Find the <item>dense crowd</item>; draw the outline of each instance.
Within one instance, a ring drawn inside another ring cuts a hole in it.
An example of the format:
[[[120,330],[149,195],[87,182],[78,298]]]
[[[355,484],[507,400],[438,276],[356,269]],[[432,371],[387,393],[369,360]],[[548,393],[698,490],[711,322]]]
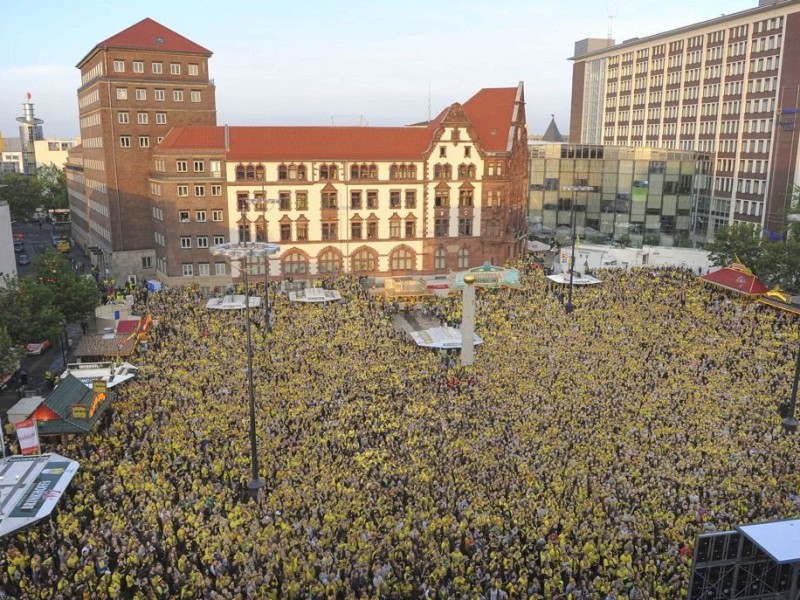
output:
[[[117,388],[112,425],[101,432],[47,447],[82,462],[70,490],[52,519],[0,542],[0,589],[7,597],[22,599],[188,598],[217,599],[305,598],[672,599],[686,597],[695,535],[741,523],[798,516],[800,435],[785,435],[776,408],[789,395],[799,322],[790,315],[704,285],[685,270],[606,271],[602,285],[575,291],[576,310],[568,316],[540,270],[524,268],[522,290],[478,291],[477,331],[484,339],[472,368],[415,346],[407,335],[392,328],[394,305],[362,289],[355,278],[344,277],[328,282],[343,293],[342,303],[293,306],[284,295],[273,296],[274,326],[268,332],[261,309],[252,312],[259,458],[265,486],[254,503],[245,499],[250,470],[244,317],[240,312],[209,312],[193,287],[151,293],[136,310],[151,312],[156,324],[138,378]],[[423,300],[425,312],[454,323],[460,320],[459,296]]]

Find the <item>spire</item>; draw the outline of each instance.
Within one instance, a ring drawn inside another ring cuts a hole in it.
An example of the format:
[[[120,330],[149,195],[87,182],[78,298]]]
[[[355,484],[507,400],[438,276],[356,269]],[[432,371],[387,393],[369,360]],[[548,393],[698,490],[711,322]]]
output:
[[[542,138],[542,141],[549,142],[564,142],[563,137],[558,128],[555,122],[554,114],[551,114],[551,121],[547,129]]]

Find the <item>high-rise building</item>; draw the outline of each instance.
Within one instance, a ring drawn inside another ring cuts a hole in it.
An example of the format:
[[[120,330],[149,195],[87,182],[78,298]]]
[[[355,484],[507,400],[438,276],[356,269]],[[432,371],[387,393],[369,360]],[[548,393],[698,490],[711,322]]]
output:
[[[665,32],[616,44],[609,40],[589,39],[576,43],[574,56],[570,137],[571,143],[636,146],[696,151],[714,156],[710,201],[699,206],[698,222],[708,222],[708,236],[725,223],[748,222],[768,234],[784,231],[786,210],[798,179],[800,124],[795,117],[800,106],[800,0],[760,1],[758,7]]]
[[[34,117],[34,106],[31,101],[31,94],[27,93],[27,102],[23,103],[23,115],[16,119],[20,123],[19,130],[19,137],[21,145],[23,173],[26,175],[34,175],[36,168],[36,162],[34,142],[43,139],[42,120]]]
[[[209,246],[229,241],[264,240],[280,244],[281,249],[268,265],[271,277],[301,279],[342,272],[367,276],[441,274],[490,262],[500,264],[523,250],[526,235],[527,139],[523,85],[481,90],[463,104],[453,103],[431,121],[404,127],[232,127],[216,125],[213,82],[208,78],[207,59],[212,53],[148,19],[97,45],[79,64],[84,82],[79,91],[82,146],[70,152],[68,178],[74,237],[79,245],[94,252],[101,271],[122,280],[129,276],[154,277],[170,284],[195,283],[209,290],[229,283],[238,273],[210,255]],[[267,264],[252,265],[263,273]]]

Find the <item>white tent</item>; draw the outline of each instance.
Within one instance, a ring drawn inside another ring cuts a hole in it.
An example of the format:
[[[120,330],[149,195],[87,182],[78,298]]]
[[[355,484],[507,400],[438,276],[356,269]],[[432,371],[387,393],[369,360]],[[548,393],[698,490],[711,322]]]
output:
[[[460,349],[462,346],[462,334],[459,329],[448,327],[437,327],[425,330],[410,332],[411,337],[419,346],[424,347],[440,349]],[[484,342],[476,333],[474,336],[474,344],[477,345]]]
[[[341,300],[341,295],[339,291],[335,290],[330,290],[322,288],[306,288],[301,290],[294,290],[289,292],[289,298],[291,302],[312,303],[321,303]]]
[[[241,294],[239,295],[226,295],[221,298],[213,298],[208,301],[206,305],[207,309],[220,310],[243,310],[246,305],[245,294]],[[256,296],[249,296],[249,304],[250,308],[255,308],[260,306],[261,302],[261,298]]]

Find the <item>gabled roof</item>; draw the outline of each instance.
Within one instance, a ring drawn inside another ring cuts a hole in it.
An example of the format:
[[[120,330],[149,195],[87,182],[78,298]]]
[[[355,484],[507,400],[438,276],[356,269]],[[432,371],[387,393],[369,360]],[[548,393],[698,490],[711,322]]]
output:
[[[477,93],[464,104],[463,108],[469,120],[477,133],[481,148],[490,152],[501,152],[509,150],[511,132],[516,106],[518,87],[511,88],[484,88]]]
[[[168,52],[196,54],[211,56],[212,52],[157,22],[150,18],[146,18],[97,44],[77,65],[78,68],[98,49],[106,50],[111,49],[135,49]]]
[[[709,283],[737,292],[748,295],[758,295],[766,293],[768,289],[747,267],[740,263],[734,262],[728,266],[707,274],[700,278]]]
[[[95,393],[78,379],[71,374],[65,377],[47,397],[34,414],[47,419],[37,421],[40,434],[44,435],[64,433],[77,433],[90,431],[102,415],[111,399],[113,392],[107,391],[105,400],[101,402],[94,414],[87,419],[72,419],[72,405],[84,405],[88,411],[95,399]]]

